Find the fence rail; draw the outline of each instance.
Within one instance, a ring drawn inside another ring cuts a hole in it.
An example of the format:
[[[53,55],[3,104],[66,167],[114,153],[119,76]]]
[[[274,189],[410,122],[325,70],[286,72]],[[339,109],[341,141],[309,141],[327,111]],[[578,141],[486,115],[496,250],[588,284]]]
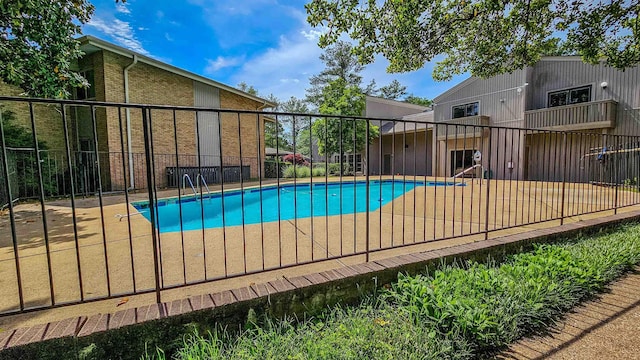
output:
[[[486,121],[429,124],[408,120],[393,120],[403,124],[375,139],[370,121],[386,119],[144,105],[0,97],[5,111],[12,111],[13,126],[18,123],[33,141],[29,146],[15,147],[3,130],[10,122],[0,120],[0,195],[6,199],[0,218],[0,314],[5,315],[143,293],[154,293],[158,302],[168,289],[358,255],[368,262],[371,255],[387,250],[469,235],[480,241],[492,232],[549,221],[563,222],[568,218],[640,204],[640,137],[489,126]],[[276,123],[267,146],[296,153],[320,143],[333,153],[289,164],[265,158],[264,114]],[[308,139],[295,139],[276,132],[294,122],[313,128]],[[179,189],[184,173],[191,177],[197,194]],[[479,164],[469,178],[451,178],[456,172]],[[195,179],[204,177],[208,187]],[[338,159],[336,164],[323,159]]]

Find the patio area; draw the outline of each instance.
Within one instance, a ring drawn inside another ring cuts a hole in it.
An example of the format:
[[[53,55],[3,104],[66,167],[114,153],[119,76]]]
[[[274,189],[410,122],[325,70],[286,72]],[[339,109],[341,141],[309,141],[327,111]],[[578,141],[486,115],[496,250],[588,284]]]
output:
[[[158,240],[159,278],[163,302],[280,278],[311,273],[365,261],[365,252],[369,250],[371,259],[446,247],[559,224],[562,216],[565,223],[612,214],[616,203],[619,212],[639,209],[640,193],[625,190],[580,183],[564,183],[550,182],[465,179],[466,186],[429,187],[419,186],[369,214],[363,213],[316,217],[249,225],[160,234]],[[123,195],[104,196],[102,210],[97,198],[76,199],[76,233],[70,199],[46,202],[50,266],[56,304],[124,295],[118,298],[0,317],[0,328],[7,329],[66,318],[77,314],[91,315],[154,303],[155,275],[151,223],[142,216],[120,217],[137,210],[126,203]],[[15,216],[24,304],[26,308],[50,305],[49,272],[40,203],[16,205]],[[0,219],[0,311],[7,312],[19,309],[17,280],[9,217],[5,213]],[[130,202],[148,200],[147,193],[129,195]],[[176,189],[157,193],[158,198],[177,196]],[[396,180],[414,181],[413,177],[395,176]],[[371,180],[393,178],[372,176]],[[260,184],[244,183],[245,188]],[[240,185],[225,186],[225,191]],[[82,281],[82,294],[79,285],[80,273]],[[417,177],[415,181],[424,181],[425,177]],[[326,181],[314,179],[314,183]],[[145,291],[150,293],[133,295]]]

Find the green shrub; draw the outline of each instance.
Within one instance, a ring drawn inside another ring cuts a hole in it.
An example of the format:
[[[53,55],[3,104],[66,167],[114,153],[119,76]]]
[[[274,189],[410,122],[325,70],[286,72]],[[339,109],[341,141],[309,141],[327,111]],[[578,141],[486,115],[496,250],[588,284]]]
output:
[[[310,177],[311,175],[311,170],[309,167],[305,166],[299,166],[289,165],[284,168],[282,172],[283,172],[283,177],[286,178],[301,178]]]
[[[560,315],[640,261],[640,225],[626,225],[614,233],[600,235],[558,245],[539,245],[533,251],[512,256],[500,265],[494,263],[480,264],[472,262],[445,266],[430,274],[413,276],[399,275],[397,282],[377,297],[369,297],[360,306],[347,308],[335,307],[320,317],[298,323],[291,320],[277,321],[268,320],[238,336],[221,331],[206,337],[195,335],[184,340],[184,346],[174,358],[181,359],[370,359],[468,359],[482,357],[530,332],[549,325]]]
[[[307,166],[296,166],[296,177],[301,178],[311,177],[311,169]]]
[[[284,167],[282,171],[282,176],[285,178],[294,178],[296,174],[296,170],[294,166],[292,165],[288,165]]]
[[[314,167],[312,170],[312,175],[315,177],[321,176],[325,176],[326,173],[325,168],[321,167]]]
[[[329,174],[336,175],[340,175],[340,163],[330,163],[328,166]],[[342,167],[343,171],[342,170],[342,175],[350,175],[351,173],[351,165],[347,163],[342,163]]]

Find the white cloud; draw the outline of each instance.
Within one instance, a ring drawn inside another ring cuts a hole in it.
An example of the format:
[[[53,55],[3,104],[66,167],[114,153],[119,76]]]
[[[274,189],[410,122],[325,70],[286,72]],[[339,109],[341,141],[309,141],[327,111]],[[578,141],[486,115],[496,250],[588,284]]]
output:
[[[259,55],[245,62],[241,69],[233,76],[232,81],[239,83],[243,81],[255,87],[263,95],[272,93],[278,97],[284,99],[294,96],[302,99],[305,95],[305,90],[308,85],[308,74],[318,73],[323,67],[319,57],[323,50],[319,48],[315,42],[307,40],[299,31],[295,31],[291,37],[281,36],[278,45],[267,49]]]
[[[136,37],[130,23],[117,19],[110,21],[106,21],[96,16],[94,16],[86,25],[92,27],[113,39],[116,43],[141,54],[148,55],[149,53],[142,45],[142,44]]]
[[[208,74],[212,74],[223,68],[232,67],[240,65],[243,61],[245,57],[226,57],[218,56],[215,60],[209,59],[207,61],[207,65],[204,71]]]
[[[308,40],[312,41],[316,41],[322,34],[323,36],[324,31],[314,30],[312,29],[308,31],[303,30],[299,33],[301,34]]]
[[[174,38],[168,33],[163,34],[165,35],[165,39],[170,42],[173,42],[174,40]]]
[[[120,13],[126,14],[130,14],[131,12],[128,8],[126,3],[117,3],[116,6],[116,11]]]

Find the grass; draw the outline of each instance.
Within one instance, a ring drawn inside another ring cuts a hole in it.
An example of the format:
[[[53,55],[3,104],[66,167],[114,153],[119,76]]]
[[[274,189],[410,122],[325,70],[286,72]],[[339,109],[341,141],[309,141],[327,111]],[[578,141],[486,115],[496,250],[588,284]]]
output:
[[[223,330],[204,336],[197,334],[185,338],[182,349],[171,357],[177,359],[438,359],[470,359],[485,355],[514,341],[522,336],[545,328],[565,312],[592,294],[597,292],[632,266],[640,262],[640,224],[621,226],[617,231],[573,240],[557,245],[539,245],[531,252],[514,255],[502,263],[468,263],[445,266],[430,274],[412,276],[400,275],[397,282],[366,299],[360,306],[330,309],[324,315],[311,320],[298,322],[293,319],[255,321],[239,335],[233,335]],[[168,357],[159,350],[155,353],[149,351],[142,357],[164,359]]]

